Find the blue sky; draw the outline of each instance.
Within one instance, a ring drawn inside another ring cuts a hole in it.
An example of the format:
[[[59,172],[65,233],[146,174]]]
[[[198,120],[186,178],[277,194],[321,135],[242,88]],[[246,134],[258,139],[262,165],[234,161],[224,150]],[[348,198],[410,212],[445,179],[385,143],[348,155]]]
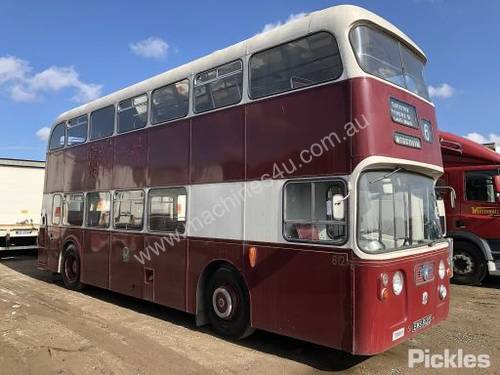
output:
[[[329,0],[275,0],[238,2],[222,0],[212,2],[120,1],[25,1],[1,0],[0,5],[0,97],[1,130],[0,157],[44,159],[45,145],[43,128],[50,125],[58,114],[92,97],[109,93],[219,49],[238,42],[291,17],[342,3]],[[500,124],[496,112],[500,106],[500,94],[497,88],[500,53],[500,2],[475,2],[460,0],[380,0],[376,1],[351,1],[386,18],[413,38],[430,58],[426,74],[428,83],[434,87],[439,127],[463,135],[474,133],[477,140],[496,139],[500,144]]]

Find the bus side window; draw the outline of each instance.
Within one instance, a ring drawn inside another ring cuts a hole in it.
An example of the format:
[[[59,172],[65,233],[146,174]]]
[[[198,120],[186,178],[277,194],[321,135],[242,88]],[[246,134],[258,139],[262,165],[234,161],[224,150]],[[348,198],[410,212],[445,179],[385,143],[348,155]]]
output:
[[[187,79],[156,89],[152,94],[152,116],[151,123],[156,124],[169,121],[187,116],[189,108],[189,80]]]
[[[194,84],[194,108],[196,113],[203,112],[239,103],[242,98],[243,70],[243,66],[241,61],[237,60],[214,69],[198,74],[195,79]]]
[[[110,106],[97,110],[91,113],[90,119],[90,140],[96,140],[112,136],[114,132],[115,122],[115,109],[114,105],[110,105]]]
[[[66,125],[65,123],[61,123],[57,125],[56,125],[53,131],[52,132],[51,137],[49,143],[49,150],[55,150],[63,148],[65,144],[66,130]]]
[[[345,196],[346,192],[345,184],[341,181],[302,181],[298,182],[290,182],[285,187],[284,234],[286,239],[292,241],[310,241],[340,243],[345,242],[347,234],[347,224],[346,219],[338,221],[333,218],[333,197],[340,195]]]
[[[250,58],[250,96],[254,99],[293,90],[319,83],[337,79],[342,73],[342,65],[338,46],[334,37],[326,32],[320,32],[291,42],[256,53]]]
[[[118,135],[119,134],[143,128],[146,126],[148,117],[148,98],[147,93],[133,98],[121,101],[118,105],[117,128]]]
[[[159,189],[151,190],[149,196],[149,231],[170,232],[176,232],[183,234],[185,230],[187,207],[187,194],[185,188],[170,188],[166,189]]]
[[[83,224],[84,208],[84,198],[83,194],[71,194],[66,196],[64,204],[64,219],[63,221],[64,225],[80,226]]]
[[[116,192],[114,198],[114,228],[116,229],[141,231],[143,227],[144,215],[144,193],[141,189],[136,191],[126,191]]]
[[[96,192],[92,193],[87,193],[87,226],[97,228],[108,228],[110,221],[110,210],[111,204],[110,193],[106,192]]]

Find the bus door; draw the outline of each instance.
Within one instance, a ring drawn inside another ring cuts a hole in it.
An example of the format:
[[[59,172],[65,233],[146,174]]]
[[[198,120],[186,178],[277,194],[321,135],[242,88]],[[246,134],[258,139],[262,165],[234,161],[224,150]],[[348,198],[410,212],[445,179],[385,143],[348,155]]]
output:
[[[48,239],[48,218],[47,207],[49,207],[49,196],[44,195],[41,215],[40,221],[40,225],[38,235],[37,245],[38,249],[38,264],[41,266],[46,266],[48,259],[48,251],[47,247],[49,246]]]
[[[45,253],[41,256],[46,259],[46,263],[49,269],[53,271],[57,271],[59,263],[59,255],[61,247],[61,235],[62,213],[63,200],[61,194],[55,194],[52,199],[52,211],[51,220],[47,228],[46,234]]]

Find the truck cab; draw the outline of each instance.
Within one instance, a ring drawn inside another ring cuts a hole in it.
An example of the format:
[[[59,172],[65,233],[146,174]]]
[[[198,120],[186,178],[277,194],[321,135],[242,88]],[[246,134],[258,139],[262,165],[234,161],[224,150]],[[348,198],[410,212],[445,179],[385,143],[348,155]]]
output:
[[[437,187],[438,194],[444,199],[446,207],[446,228],[448,235],[454,242],[454,281],[462,284],[477,285],[489,274],[500,274],[500,154],[484,146],[459,136],[445,132],[440,132],[440,140],[445,172],[439,181]]]

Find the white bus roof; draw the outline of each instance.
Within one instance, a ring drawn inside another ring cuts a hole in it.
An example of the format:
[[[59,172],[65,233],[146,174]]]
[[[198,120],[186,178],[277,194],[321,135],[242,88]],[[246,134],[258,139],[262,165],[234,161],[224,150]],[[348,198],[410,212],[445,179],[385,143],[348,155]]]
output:
[[[350,5],[341,5],[310,13],[302,18],[290,22],[269,31],[258,34],[253,37],[241,42],[160,74],[90,102],[61,114],[54,123],[54,126],[59,123],[116,103],[183,79],[226,63],[254,53],[301,37],[307,34],[323,30],[331,31],[338,38],[347,36],[352,25],[358,22],[367,21],[379,26],[397,37],[410,47],[426,61],[426,56],[420,48],[405,34],[385,19],[363,8]]]

